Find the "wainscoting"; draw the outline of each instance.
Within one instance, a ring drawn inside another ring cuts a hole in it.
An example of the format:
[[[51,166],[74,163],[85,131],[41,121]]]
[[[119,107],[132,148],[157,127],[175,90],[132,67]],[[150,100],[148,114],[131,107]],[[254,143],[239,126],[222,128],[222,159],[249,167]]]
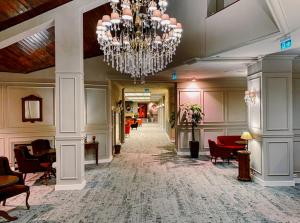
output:
[[[40,138],[48,139],[54,148],[55,134],[55,87],[54,83],[38,83],[28,82],[20,83],[14,82],[10,83],[2,82],[0,85],[0,156],[7,156],[12,166],[14,163],[14,154],[13,149],[16,144],[29,144],[34,140]],[[99,141],[99,161],[107,160],[111,157],[109,128],[108,107],[107,105],[109,101],[107,85],[86,85],[85,88],[86,99],[85,108],[85,121],[86,125],[85,129],[88,141],[92,141],[92,136],[96,136],[96,140]],[[34,123],[26,122],[22,122],[22,117],[21,98],[32,94],[41,97],[43,100],[43,121]],[[90,163],[94,162],[95,158],[93,151],[87,151],[85,155],[86,162]]]
[[[246,88],[243,86],[228,87],[224,88],[216,87],[202,87],[202,83],[197,83],[191,88],[187,88],[178,84],[177,93],[178,102],[177,106],[179,111],[180,105],[187,103],[194,104],[198,104],[202,105],[205,116],[202,124],[196,129],[195,138],[200,141],[200,152],[204,153],[209,150],[208,139],[216,140],[216,137],[220,135],[239,135],[247,129],[247,111],[244,99],[244,93]],[[177,150],[179,154],[183,154],[187,152],[189,147],[188,143],[192,139],[191,127],[181,123],[181,114],[178,115],[177,130]]]

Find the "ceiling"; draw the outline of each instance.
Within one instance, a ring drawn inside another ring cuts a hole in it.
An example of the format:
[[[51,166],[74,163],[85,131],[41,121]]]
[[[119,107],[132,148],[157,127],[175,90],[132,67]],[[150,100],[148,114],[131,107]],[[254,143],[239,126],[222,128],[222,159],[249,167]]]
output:
[[[54,26],[48,29],[35,34],[7,47],[0,50],[0,72],[23,73],[29,73],[46,68],[55,66],[55,35]],[[83,18],[84,58],[97,57],[95,56],[103,55],[98,46],[96,35],[96,29],[97,21],[105,14],[110,14],[111,10],[108,3],[85,13],[84,12]],[[49,4],[47,0],[35,1],[21,0],[17,1],[13,0],[10,4],[5,4],[2,2],[11,2],[9,1],[0,0],[0,9],[1,21],[4,26],[13,23],[9,21],[15,17],[8,17],[8,15],[18,17],[15,11],[18,5],[23,4],[22,6],[29,11],[23,13],[37,15],[36,8],[33,7],[42,8],[49,5],[56,5],[60,3],[68,1],[50,1],[55,3]],[[29,2],[33,8],[29,9],[25,5]],[[6,7],[1,8],[3,4]],[[21,13],[21,9],[17,9],[19,10]]]
[[[71,1],[72,0],[0,0],[0,31],[1,31],[15,25],[32,18],[45,12],[55,8],[64,4]]]
[[[53,66],[55,63],[55,48],[54,41],[55,37],[54,26],[48,29],[26,38],[10,46],[0,50],[0,71],[5,72],[23,73],[27,73]]]

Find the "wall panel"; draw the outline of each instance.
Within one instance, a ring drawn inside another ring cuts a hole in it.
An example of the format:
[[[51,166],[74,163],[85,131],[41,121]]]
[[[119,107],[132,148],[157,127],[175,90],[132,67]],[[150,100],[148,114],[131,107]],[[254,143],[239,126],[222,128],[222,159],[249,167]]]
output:
[[[91,88],[87,88],[86,91],[86,113],[87,113],[86,117],[86,121],[87,125],[106,125],[107,123],[107,115],[106,117],[107,108],[106,103],[107,105],[107,96],[106,89]]]
[[[217,142],[217,136],[224,135],[225,135],[225,133],[224,129],[204,129],[204,148],[208,149],[209,147],[208,141],[209,139],[211,140],[215,140],[213,141]]]
[[[180,129],[179,134],[179,144],[180,148],[185,148],[183,149],[189,148],[189,141],[193,140],[192,139],[192,133],[190,129]],[[197,141],[200,141],[200,131],[201,130],[197,129],[195,131],[195,137]]]
[[[4,87],[0,85],[0,128],[4,128],[5,127],[4,124],[4,107],[5,103],[4,99],[5,101],[4,94]]]
[[[5,145],[5,138],[0,138],[0,149],[1,147],[0,152],[0,156],[6,156]]]
[[[54,121],[55,123],[54,116],[54,87],[30,86],[7,86],[7,96],[6,100],[4,100],[6,111],[5,110],[6,115],[5,119],[7,123],[7,127],[12,128],[32,127],[39,126],[55,126]],[[31,95],[31,94],[43,98],[43,121],[41,122],[29,123],[31,122],[22,122],[22,106],[21,99],[24,97]]]
[[[61,171],[61,175],[60,179],[65,179],[69,180],[72,179],[76,179],[78,178],[77,175],[78,168],[76,164],[77,156],[77,145],[65,143],[63,144],[61,144],[59,149],[60,153],[60,157],[65,161],[63,162],[58,162],[62,165],[60,167]]]
[[[76,117],[76,108],[75,99],[77,95],[76,94],[77,91],[75,83],[76,83],[75,77],[71,77],[69,78],[60,78],[60,85],[59,85],[61,89],[59,90],[60,98],[60,120],[60,133],[76,133],[76,127],[77,129],[76,122],[77,124]]]
[[[300,78],[294,78],[293,81],[293,126],[294,124],[293,128],[296,130],[300,130]]]
[[[244,101],[245,92],[243,91],[228,91],[227,96],[227,100],[228,106],[227,104],[228,111],[227,116],[228,114],[228,122],[234,123],[237,122],[247,122],[247,108],[246,103],[241,104],[241,101]]]
[[[179,91],[179,105],[186,104],[186,103],[195,104],[201,104],[201,91],[197,90],[182,90],[184,91]]]
[[[205,114],[204,118],[204,122],[207,123],[218,123],[225,122],[225,117],[224,98],[224,92],[222,91],[204,91],[203,96],[203,102],[204,114]]]
[[[296,173],[300,173],[300,140],[299,142],[298,140],[294,142],[294,149],[293,147],[294,151],[293,157],[294,163],[294,172]]]
[[[266,113],[268,114],[266,117],[266,127],[268,131],[289,130],[288,119],[289,121],[288,116],[289,112],[288,111],[289,102],[288,93],[289,95],[288,88],[288,78],[267,78],[266,83]]]
[[[251,153],[250,160],[250,164],[251,168],[260,174],[262,174],[262,143],[261,141],[256,139],[257,140],[253,140],[249,141],[249,149]]]
[[[188,82],[179,84],[177,91],[177,107],[178,111],[181,105],[185,103],[196,103],[201,105],[205,114],[204,120],[197,128],[196,137],[200,139],[200,152],[207,152],[208,148],[208,139],[213,139],[214,141],[218,135],[239,135],[247,129],[246,108],[244,97],[244,93],[246,89],[241,82],[238,83],[233,81],[209,82],[204,81],[202,82],[193,82],[193,84]],[[181,122],[181,116],[179,116],[177,126],[177,149],[178,153],[185,153],[189,147],[188,143],[191,138],[191,126],[188,127]],[[226,87],[222,87],[225,82],[227,83]]]
[[[268,175],[271,176],[288,176],[290,173],[289,168],[290,170],[289,151],[289,143],[287,142],[267,142],[267,148],[266,146],[267,151],[268,167]]]

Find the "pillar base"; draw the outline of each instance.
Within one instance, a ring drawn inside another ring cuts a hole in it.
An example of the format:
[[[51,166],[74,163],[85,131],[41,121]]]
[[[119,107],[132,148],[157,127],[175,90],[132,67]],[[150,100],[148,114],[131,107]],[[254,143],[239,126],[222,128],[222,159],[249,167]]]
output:
[[[75,190],[82,190],[86,185],[86,180],[85,180],[80,184],[59,184],[55,185],[55,191],[60,191]]]
[[[257,176],[253,175],[252,174],[252,178],[254,181],[255,182],[261,185],[261,186],[268,187],[291,187],[295,186],[295,180],[285,181],[266,181]]]

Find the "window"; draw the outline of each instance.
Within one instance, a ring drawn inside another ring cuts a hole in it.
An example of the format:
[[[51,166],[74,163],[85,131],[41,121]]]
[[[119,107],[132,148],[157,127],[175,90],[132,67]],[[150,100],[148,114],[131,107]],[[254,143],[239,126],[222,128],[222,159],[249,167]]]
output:
[[[208,0],[208,4],[207,17],[211,16],[220,11],[239,1],[240,0]]]

